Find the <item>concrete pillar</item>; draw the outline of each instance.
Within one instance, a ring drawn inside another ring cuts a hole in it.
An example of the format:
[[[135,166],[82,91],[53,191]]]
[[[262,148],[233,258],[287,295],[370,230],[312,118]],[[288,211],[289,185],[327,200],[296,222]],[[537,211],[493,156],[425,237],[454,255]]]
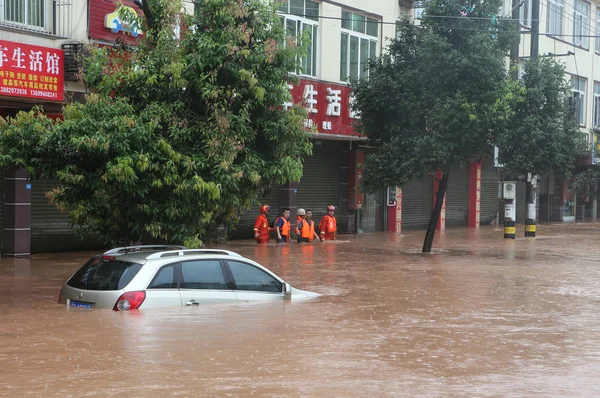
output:
[[[480,224],[481,187],[481,163],[477,162],[473,162],[470,166],[469,173],[469,192],[468,215],[468,226],[470,227],[479,228]]]
[[[440,214],[436,230],[445,230],[446,212],[446,194],[444,197]],[[433,207],[435,207],[437,199],[437,193],[439,186],[439,182],[442,178],[442,171],[438,170],[435,174],[433,181],[434,186],[433,187]]]
[[[13,168],[5,171],[4,185],[3,232],[3,241],[4,251],[6,256],[26,256],[31,254],[31,182],[25,168]]]

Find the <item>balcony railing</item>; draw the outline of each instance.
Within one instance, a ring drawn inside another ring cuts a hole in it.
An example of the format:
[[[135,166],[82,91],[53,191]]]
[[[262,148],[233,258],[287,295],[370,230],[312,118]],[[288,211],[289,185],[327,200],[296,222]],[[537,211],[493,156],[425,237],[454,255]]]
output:
[[[72,17],[73,0],[0,0],[0,29],[5,30],[24,31],[42,35],[54,36],[60,38],[71,38],[72,30]]]

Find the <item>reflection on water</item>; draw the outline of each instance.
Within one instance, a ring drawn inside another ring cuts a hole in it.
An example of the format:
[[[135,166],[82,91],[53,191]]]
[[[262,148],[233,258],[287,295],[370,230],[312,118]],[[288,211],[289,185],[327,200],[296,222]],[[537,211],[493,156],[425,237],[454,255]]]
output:
[[[59,287],[91,253],[35,256],[31,259],[0,259],[0,396],[128,396],[362,396],[367,393],[388,396],[472,395],[477,396],[594,396],[600,393],[597,381],[600,364],[600,318],[598,314],[600,271],[596,239],[600,225],[540,226],[539,239],[502,240],[502,232],[487,227],[480,230],[451,229],[437,239],[433,254],[420,254],[423,232],[408,232],[401,237],[391,234],[342,235],[340,242],[259,246],[242,242],[219,246],[239,252],[265,265],[299,288],[321,293],[325,296],[310,302],[225,305],[121,313],[67,308],[57,304]]]

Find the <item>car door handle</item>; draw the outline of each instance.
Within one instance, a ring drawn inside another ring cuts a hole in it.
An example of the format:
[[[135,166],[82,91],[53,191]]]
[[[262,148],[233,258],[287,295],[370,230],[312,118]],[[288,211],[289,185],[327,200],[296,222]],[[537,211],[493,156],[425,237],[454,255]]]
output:
[[[186,306],[199,305],[200,303],[195,300],[191,300],[187,302],[186,301]]]

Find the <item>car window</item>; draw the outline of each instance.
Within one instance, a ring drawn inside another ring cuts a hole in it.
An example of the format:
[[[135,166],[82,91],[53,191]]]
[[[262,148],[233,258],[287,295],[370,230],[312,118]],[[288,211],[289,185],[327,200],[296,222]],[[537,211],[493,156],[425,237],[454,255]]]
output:
[[[105,259],[97,258],[93,258],[80,268],[67,283],[67,285],[76,288],[90,290],[120,290],[127,286],[142,267],[142,264],[123,261]]]
[[[269,292],[273,292],[282,293],[282,283],[274,278],[269,274],[250,264],[236,261],[228,261],[228,264],[233,276],[238,290]]]
[[[172,264],[163,267],[160,269],[148,287],[150,289],[176,289],[178,280],[178,269],[177,264]]]
[[[195,261],[187,261],[181,263],[181,272],[180,289],[202,289],[225,290],[226,286],[225,278],[219,260],[197,260]]]

